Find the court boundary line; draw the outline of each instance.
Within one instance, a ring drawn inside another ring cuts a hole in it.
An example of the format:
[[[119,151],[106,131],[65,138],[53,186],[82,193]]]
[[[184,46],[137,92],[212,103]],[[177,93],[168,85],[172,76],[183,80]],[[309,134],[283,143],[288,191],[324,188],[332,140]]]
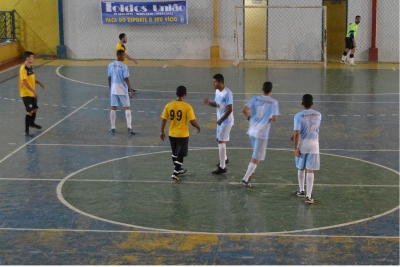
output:
[[[115,145],[97,145],[75,144],[28,144],[31,146],[71,146],[92,147],[109,147],[130,148],[170,148],[170,146],[137,146]],[[323,151],[346,151],[367,152],[399,152],[400,150],[384,149],[369,150],[351,149],[321,149],[321,148],[318,150]],[[199,147],[193,146],[189,149],[218,149],[214,147]],[[267,148],[267,150],[291,150],[288,148]],[[229,147],[229,149],[250,149],[252,148],[236,147]]]
[[[52,232],[73,232],[96,233],[132,233],[155,234],[177,234],[175,233],[159,231],[122,230],[107,230],[83,229],[51,228],[47,229],[39,228],[17,228],[5,227],[0,229],[0,231],[34,231],[43,232],[47,231]],[[291,234],[279,233],[277,234],[261,234],[264,236],[280,237],[284,236],[293,237],[297,237],[304,238],[302,237],[321,238],[348,238],[371,239],[400,239],[400,237],[396,236],[358,236],[350,235],[352,236],[338,235],[316,234],[315,235],[301,234]],[[201,233],[186,233],[189,235],[204,235]],[[258,233],[249,233],[249,235],[254,236],[258,236]],[[222,235],[218,233],[214,233],[214,235]],[[232,236],[237,235],[242,235],[240,234],[232,234]],[[208,235],[210,234],[203,234]]]
[[[17,152],[37,139],[44,134],[49,131],[62,122],[74,114],[88,104],[94,100],[96,98],[92,98],[92,99],[88,101],[80,107],[75,110],[69,114],[65,117],[60,120],[38,135],[34,137],[24,144],[0,160],[0,164]]]
[[[123,159],[134,157],[156,154],[166,153],[170,153],[170,151],[161,151],[157,152],[143,153],[142,154],[127,156],[105,161],[91,165],[74,172],[63,178],[61,182],[57,185],[56,192],[58,198],[60,202],[72,210],[84,216],[97,220],[113,224],[135,228],[154,231],[158,232],[162,231],[163,232],[179,233],[184,234],[190,233],[207,234],[230,235],[252,235],[252,233],[215,233],[207,232],[185,231],[180,231],[147,227],[118,222],[96,216],[85,212],[79,209],[72,205],[63,197],[62,192],[62,188],[65,182],[70,178],[80,172],[99,165]],[[287,231],[283,232],[264,232],[255,234],[269,235],[271,233],[300,233],[304,232],[317,231],[336,228],[360,223],[375,219],[391,213],[399,209],[400,205],[399,205],[394,208],[383,213],[358,220],[335,225],[328,226],[308,229]],[[364,160],[345,156],[328,154],[326,153],[319,153],[322,154],[340,157],[350,159],[378,166],[393,172],[400,175],[400,173],[392,169],[382,165]],[[206,148],[202,149],[188,149],[193,151],[202,150],[209,150]],[[279,149],[282,150],[293,151],[288,149]]]
[[[74,82],[93,86],[102,87],[108,88],[108,86],[90,83],[80,81],[76,80],[66,77],[60,73],[60,69],[66,65],[62,65],[58,67],[57,66],[56,73],[58,77]],[[344,95],[354,96],[369,95],[367,96],[374,95],[399,95],[400,93],[385,93],[365,94],[314,94],[316,93],[312,94],[315,96],[320,95],[326,96],[333,95],[337,96]],[[160,91],[141,89],[137,89],[140,91],[148,92],[169,93],[174,93],[174,91],[164,91],[160,90]],[[274,93],[274,95],[302,95],[305,93]],[[255,95],[258,93],[232,93],[235,95]],[[202,92],[194,91],[190,93],[193,94],[210,94],[210,92]]]

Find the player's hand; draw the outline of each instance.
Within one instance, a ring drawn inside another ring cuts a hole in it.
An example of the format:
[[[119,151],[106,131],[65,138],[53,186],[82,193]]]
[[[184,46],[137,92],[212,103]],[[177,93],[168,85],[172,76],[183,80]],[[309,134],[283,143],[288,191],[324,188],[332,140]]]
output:
[[[295,155],[296,157],[300,157],[301,153],[299,149],[297,147],[295,150]]]
[[[162,132],[160,134],[160,138],[163,142],[165,139],[165,134],[166,133]]]
[[[294,136],[293,134],[290,138],[291,141],[294,142]]]
[[[209,99],[207,98],[204,99],[204,104],[207,105],[209,105]]]
[[[221,125],[222,121],[220,120],[218,120],[217,123],[219,126]]]
[[[34,94],[34,98],[38,98],[38,95],[35,91]]]
[[[44,85],[42,83],[38,84],[43,88],[41,89],[45,89]]]
[[[134,59],[131,60],[136,64],[138,64],[138,61]]]
[[[132,99],[133,99],[133,92],[131,90],[129,93],[129,98]]]
[[[201,129],[200,131],[200,127],[197,128],[197,133],[200,133]]]

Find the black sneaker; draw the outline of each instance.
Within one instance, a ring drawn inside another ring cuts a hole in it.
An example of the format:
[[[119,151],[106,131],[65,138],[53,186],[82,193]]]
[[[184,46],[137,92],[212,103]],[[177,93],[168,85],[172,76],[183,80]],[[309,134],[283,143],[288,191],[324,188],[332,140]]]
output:
[[[179,182],[180,180],[176,175],[172,175],[171,178],[171,180],[175,182]]]
[[[137,92],[139,90],[135,89],[131,89],[131,92]]]
[[[301,197],[304,198],[306,196],[304,191],[296,191],[295,194],[297,197]]]
[[[174,171],[174,175],[176,176],[185,174],[187,171],[186,169],[181,168],[178,172]]]
[[[227,168],[222,169],[222,168],[218,166],[218,169],[217,169],[211,173],[213,174],[217,174],[217,175],[226,173],[227,172]]]
[[[251,188],[251,184],[250,183],[245,181],[246,180],[241,180],[241,184],[245,187],[247,188]]]
[[[309,197],[306,197],[305,203],[312,204],[314,204],[316,200],[312,198],[312,195],[309,199]]]
[[[113,128],[112,127],[109,131],[112,133],[115,133],[115,129]]]
[[[28,133],[30,132],[25,132],[24,135],[26,137],[33,137],[33,135],[31,134]]]
[[[229,159],[227,158],[225,161],[225,165],[229,163]],[[220,165],[220,163],[219,163],[215,166],[219,167]]]
[[[133,129],[129,128],[127,129],[128,133],[129,133],[133,135],[133,134],[137,134],[136,133]]]
[[[42,126],[41,126],[37,124],[34,123],[29,126],[37,129],[42,129]]]

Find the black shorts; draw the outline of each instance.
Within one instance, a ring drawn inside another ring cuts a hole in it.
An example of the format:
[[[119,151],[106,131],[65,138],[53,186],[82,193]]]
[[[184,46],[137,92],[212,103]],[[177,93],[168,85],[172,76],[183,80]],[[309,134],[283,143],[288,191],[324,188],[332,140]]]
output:
[[[169,136],[170,144],[171,144],[172,154],[175,156],[182,157],[186,157],[188,153],[188,147],[189,137],[183,138],[173,137]]]
[[[346,48],[349,49],[353,49],[354,47],[353,43],[353,39],[349,37],[347,37],[345,38]]]
[[[27,112],[32,112],[30,111],[35,110],[39,108],[37,104],[37,98],[31,97],[22,97],[23,102],[25,106]]]

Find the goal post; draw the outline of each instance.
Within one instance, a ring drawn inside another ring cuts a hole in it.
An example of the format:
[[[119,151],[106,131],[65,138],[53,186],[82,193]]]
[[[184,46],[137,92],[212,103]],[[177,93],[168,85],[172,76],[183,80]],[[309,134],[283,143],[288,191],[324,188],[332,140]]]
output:
[[[235,6],[234,18],[234,23],[235,59],[234,66],[238,66],[242,62],[250,63],[254,62],[277,63],[320,63],[326,69],[327,59],[327,54],[326,10],[326,6]]]

